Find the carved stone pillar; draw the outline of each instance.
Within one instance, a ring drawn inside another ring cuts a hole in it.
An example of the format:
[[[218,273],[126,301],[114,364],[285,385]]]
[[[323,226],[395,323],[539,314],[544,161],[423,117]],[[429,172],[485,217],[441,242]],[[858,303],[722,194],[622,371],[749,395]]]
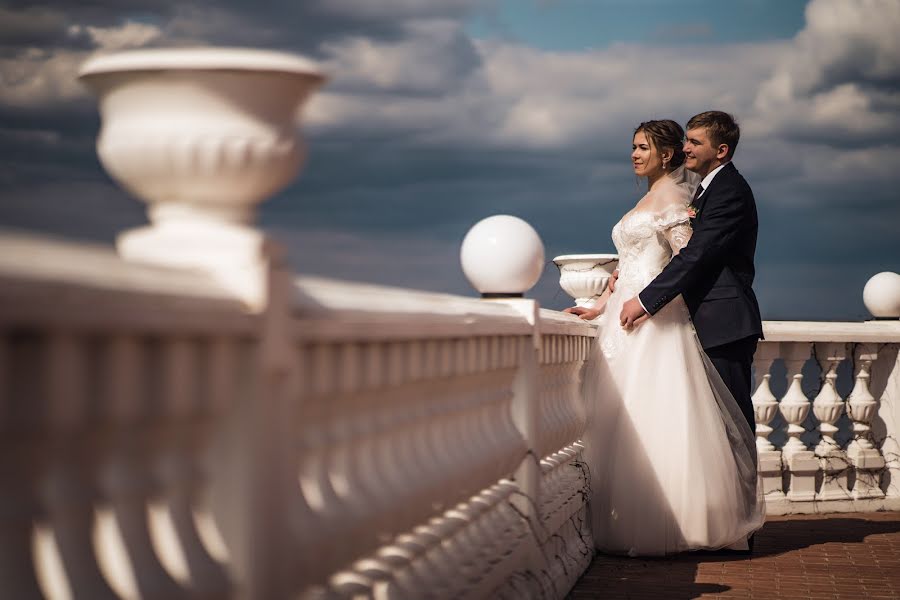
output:
[[[855,385],[848,399],[848,412],[853,424],[853,439],[848,446],[847,454],[855,470],[856,477],[852,493],[853,499],[884,498],[884,493],[880,488],[881,473],[885,466],[885,461],[879,449],[875,447],[872,441],[871,422],[877,408],[877,403],[869,388],[870,371],[872,363],[877,359],[878,350],[875,344],[859,344],[855,351]]]
[[[839,429],[834,425],[843,412],[844,403],[835,387],[838,365],[848,357],[847,344],[831,343],[824,343],[815,345],[815,354],[824,374],[822,386],[813,403],[813,410],[819,421],[819,429],[822,437],[815,449],[823,474],[822,484],[816,496],[816,500],[842,500],[849,499],[848,471],[849,463],[846,454],[835,441],[834,436]]]
[[[770,367],[779,354],[779,343],[761,342],[754,357],[755,380],[756,390],[752,397],[756,423],[756,443],[758,458],[758,470],[763,487],[764,494],[776,497],[784,497],[782,478],[782,454],[768,439],[773,430],[769,424],[775,416],[778,409],[778,403],[770,388]]]
[[[786,364],[789,386],[787,391],[780,404],[780,410],[788,424],[787,432],[790,437],[783,448],[784,462],[790,474],[790,483],[787,498],[792,501],[811,501],[815,499],[815,477],[819,468],[819,462],[814,453],[807,448],[800,438],[805,431],[802,425],[810,410],[810,402],[802,390],[802,367],[810,355],[811,343],[786,343],[781,345],[782,350],[781,354]]]

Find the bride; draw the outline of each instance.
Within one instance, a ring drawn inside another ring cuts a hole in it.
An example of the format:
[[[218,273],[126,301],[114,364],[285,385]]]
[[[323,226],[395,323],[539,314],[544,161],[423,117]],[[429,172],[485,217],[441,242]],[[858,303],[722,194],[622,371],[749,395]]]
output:
[[[685,302],[680,295],[639,327],[624,329],[618,320],[624,301],[637,295],[689,241],[695,209],[690,205],[699,177],[684,168],[683,129],[672,120],[642,122],[634,132],[632,159],[636,175],[648,178],[648,193],[613,227],[612,238],[621,258],[614,294],[608,288],[592,309],[576,307],[566,310],[587,319],[597,318],[599,333],[594,356],[584,376],[589,422],[584,436],[585,458],[591,474],[591,517],[596,547],[602,551],[633,556],[664,555],[688,550],[725,548],[743,542],[764,523],[764,499],[757,485],[755,437],[737,403],[702,348]]]

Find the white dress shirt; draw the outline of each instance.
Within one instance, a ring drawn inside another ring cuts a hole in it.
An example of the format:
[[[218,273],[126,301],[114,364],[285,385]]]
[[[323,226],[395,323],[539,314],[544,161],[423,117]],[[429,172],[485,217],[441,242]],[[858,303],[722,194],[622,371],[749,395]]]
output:
[[[716,175],[719,171],[727,165],[729,161],[719,166],[714,169],[709,173],[704,178],[700,183],[700,185],[703,189],[703,191],[698,197],[698,198],[703,196]]]

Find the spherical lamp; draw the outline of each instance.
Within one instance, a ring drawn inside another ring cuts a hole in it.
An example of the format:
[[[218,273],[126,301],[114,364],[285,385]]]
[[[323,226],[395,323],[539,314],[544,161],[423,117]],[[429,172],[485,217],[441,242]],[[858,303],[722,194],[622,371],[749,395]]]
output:
[[[871,314],[877,319],[900,319],[900,274],[892,272],[881,272],[869,279],[864,288],[863,295],[864,303]]]
[[[478,222],[469,230],[462,243],[460,257],[463,270],[471,285],[485,297],[520,297],[538,282],[544,267],[544,246],[536,230],[524,220],[510,215],[494,215]]]

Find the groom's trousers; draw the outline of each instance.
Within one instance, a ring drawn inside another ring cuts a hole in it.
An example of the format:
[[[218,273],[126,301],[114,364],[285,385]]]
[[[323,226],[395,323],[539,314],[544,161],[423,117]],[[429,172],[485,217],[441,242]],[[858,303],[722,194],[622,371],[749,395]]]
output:
[[[706,348],[705,351],[726,385],[731,392],[750,427],[755,432],[755,420],[751,394],[752,395],[751,369],[754,355],[758,342],[758,336],[753,335],[727,344]]]

